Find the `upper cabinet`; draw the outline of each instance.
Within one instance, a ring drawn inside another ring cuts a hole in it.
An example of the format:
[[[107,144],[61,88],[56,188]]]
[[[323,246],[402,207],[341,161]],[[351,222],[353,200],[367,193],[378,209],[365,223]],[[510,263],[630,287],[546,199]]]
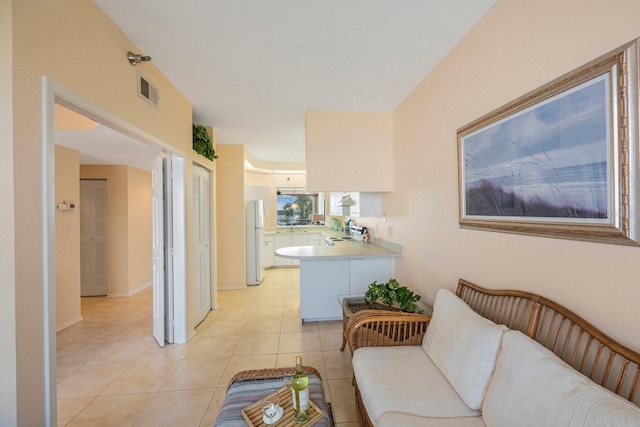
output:
[[[350,211],[349,216],[354,217],[381,217],[382,213],[381,194],[372,192],[350,192],[351,199],[355,202],[350,207]]]
[[[387,192],[393,190],[393,130],[391,113],[366,112],[313,112],[306,113],[306,141],[305,150],[307,173],[307,189],[321,191],[343,191],[347,189],[363,192]]]
[[[382,217],[382,211],[381,194],[376,192],[330,192],[330,215],[350,217]]]

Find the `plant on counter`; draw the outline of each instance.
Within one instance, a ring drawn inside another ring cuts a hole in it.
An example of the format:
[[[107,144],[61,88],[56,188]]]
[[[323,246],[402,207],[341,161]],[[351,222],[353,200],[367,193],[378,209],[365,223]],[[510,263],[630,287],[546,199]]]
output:
[[[380,301],[384,304],[390,306],[398,306],[401,311],[411,313],[420,313],[423,311],[417,309],[416,303],[421,299],[421,295],[415,294],[405,286],[401,286],[396,279],[391,279],[386,283],[378,283],[375,281],[370,284],[365,296],[366,299],[372,302]]]
[[[193,150],[210,160],[213,160],[218,158],[213,147],[211,138],[208,133],[204,126],[198,125],[193,124]]]

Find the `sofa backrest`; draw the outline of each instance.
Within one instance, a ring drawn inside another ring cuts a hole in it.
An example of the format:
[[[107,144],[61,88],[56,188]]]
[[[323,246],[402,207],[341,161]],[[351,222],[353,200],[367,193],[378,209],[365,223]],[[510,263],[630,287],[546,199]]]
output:
[[[640,427],[640,408],[628,401],[591,381],[566,364],[548,349],[519,331],[509,331],[504,335],[494,374],[490,382],[482,408],[482,417],[485,425],[495,427],[534,427],[545,426],[572,427],[595,426]]]
[[[486,289],[460,278],[456,294],[478,313],[496,323],[503,324],[512,329],[521,331],[554,353],[568,364],[595,382],[635,404],[640,407],[640,354],[622,345],[570,310],[544,297],[523,291],[503,291]]]

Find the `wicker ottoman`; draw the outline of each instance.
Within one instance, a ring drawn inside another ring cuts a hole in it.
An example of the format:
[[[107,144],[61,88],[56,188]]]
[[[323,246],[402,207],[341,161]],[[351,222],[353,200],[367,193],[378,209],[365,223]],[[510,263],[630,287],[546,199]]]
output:
[[[242,410],[260,399],[263,394],[280,389],[284,384],[284,376],[295,374],[295,367],[281,368],[241,371],[230,380],[224,402],[215,422],[215,427],[244,427],[248,425],[242,415]],[[316,369],[308,366],[303,366],[304,371],[308,374],[309,382],[310,399],[325,415],[313,423],[313,427],[333,427],[329,406],[325,399],[324,390],[320,375]],[[276,426],[281,427],[296,426],[295,422],[283,423],[284,419],[277,422]]]

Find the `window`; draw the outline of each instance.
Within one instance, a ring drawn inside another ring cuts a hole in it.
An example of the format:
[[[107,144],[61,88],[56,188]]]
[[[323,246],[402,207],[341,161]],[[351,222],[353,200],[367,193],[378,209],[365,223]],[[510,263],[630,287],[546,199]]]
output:
[[[314,215],[319,207],[319,198],[318,193],[310,193],[304,188],[278,188],[276,201],[277,217],[277,226],[312,225],[314,221]]]

